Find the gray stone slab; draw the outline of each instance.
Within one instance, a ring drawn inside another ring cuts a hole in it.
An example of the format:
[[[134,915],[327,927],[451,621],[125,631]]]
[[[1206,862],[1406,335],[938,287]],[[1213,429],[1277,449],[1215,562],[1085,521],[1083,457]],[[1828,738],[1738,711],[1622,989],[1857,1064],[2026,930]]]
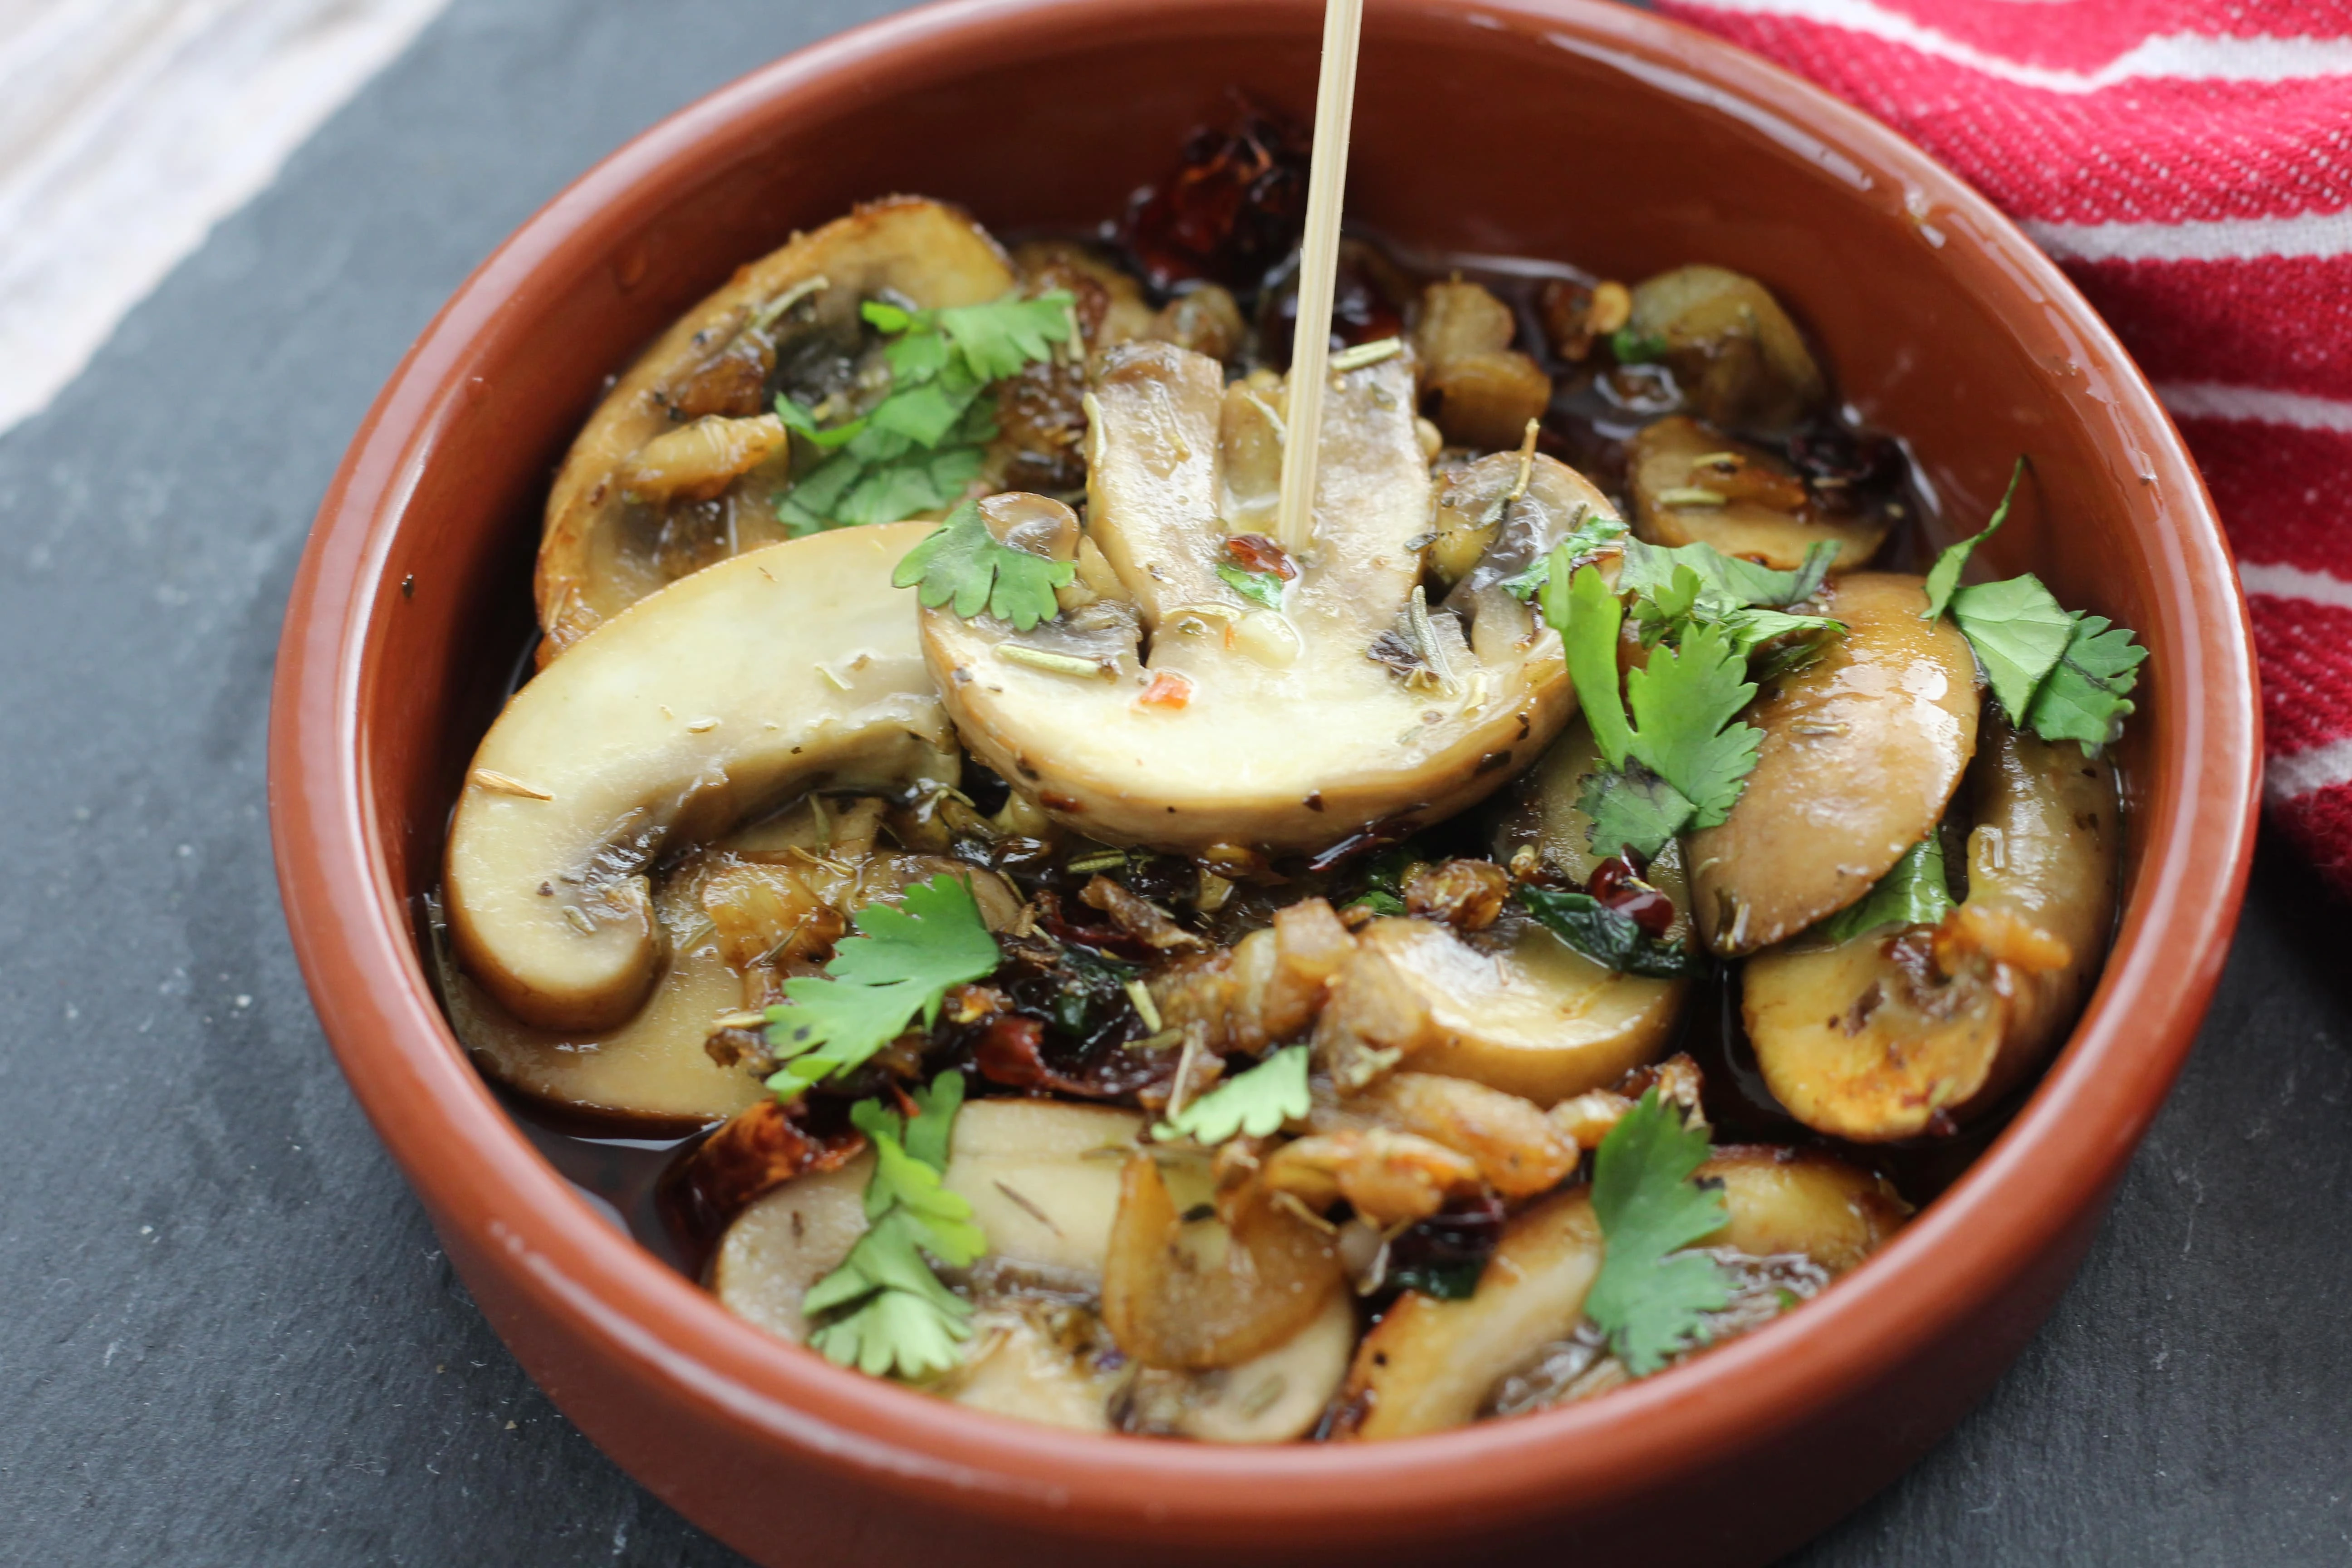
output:
[[[889,7],[883,0],[687,0],[624,7],[575,0],[462,0],[142,307],[54,409],[0,440],[0,1558],[58,1564],[722,1563],[739,1561],[633,1485],[551,1410],[482,1324],[330,1061],[281,931],[261,806],[268,671],[284,595],[312,511],[352,429],[408,341],[477,259],[565,180],[633,132],[757,61]],[[2273,846],[2204,1044],[2131,1176],[2091,1263],[2048,1329],[1985,1406],[1906,1479],[1799,1557],[1809,1564],[2340,1563],[2352,1553],[2352,1352],[2336,1324],[2352,1292],[2352,1141],[2342,911]]]

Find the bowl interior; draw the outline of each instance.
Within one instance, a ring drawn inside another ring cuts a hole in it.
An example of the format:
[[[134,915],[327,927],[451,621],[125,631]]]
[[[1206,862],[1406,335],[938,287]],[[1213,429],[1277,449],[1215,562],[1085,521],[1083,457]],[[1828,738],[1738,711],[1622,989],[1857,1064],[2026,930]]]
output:
[[[1351,218],[1419,247],[1555,258],[1619,279],[1705,259],[1757,274],[1797,311],[1860,416],[1908,439],[1954,536],[1979,526],[2021,452],[2035,468],[2009,526],[1985,553],[1997,572],[2037,571],[2062,600],[2134,626],[2153,652],[2123,760],[2132,808],[2118,952],[2070,1052],[1988,1158],[1878,1263],[1766,1335],[1830,1397],[2081,1231],[2169,1083],[2217,969],[2248,854],[2254,719],[2245,630],[2210,504],[2143,382],[2062,279],[1969,191],[1885,132],[1755,60],[1614,6],[1414,0],[1375,7],[1367,26],[1349,177]],[[978,0],[901,18],[767,68],[657,127],[558,197],[462,289],[386,392],[329,500],[290,620],[272,774],[290,911],[321,1010],[371,1111],[446,1225],[459,1184],[534,1159],[513,1130],[455,1132],[463,1056],[431,1008],[414,913],[438,872],[450,803],[530,628],[529,577],[548,479],[610,374],[739,264],[874,195],[904,190],[958,201],[996,230],[1092,227],[1159,172],[1234,84],[1304,119],[1311,109],[1319,9],[1308,0]],[[963,1454],[1052,1455],[1072,1479],[1179,1467],[1267,1489],[1358,1456],[1189,1456],[1063,1438],[841,1384],[829,1370],[708,1317],[691,1329],[704,1352],[792,1396],[816,1389],[901,1443],[961,1442]],[[1743,1405],[1727,1391],[1762,1363],[1745,1343],[1600,1405],[1392,1447],[1519,1458],[1493,1485],[1559,1472],[1643,1411],[1681,1410],[1654,1438],[1771,1419],[1763,1393]],[[1849,1502],[1913,1456],[1982,1387],[1981,1378],[1842,1484]],[[579,1238],[583,1213],[559,1212],[551,1173],[509,1210],[524,1233]],[[393,1056],[428,1087],[397,1108],[363,1079]],[[591,1262],[614,1289],[660,1267],[606,1247]],[[500,1142],[478,1170],[433,1139]],[[327,973],[367,975],[369,1000],[341,994]],[[1308,1507],[1307,1493],[1265,1494],[1264,1512]],[[1898,1310],[1917,1321],[1859,1329]]]

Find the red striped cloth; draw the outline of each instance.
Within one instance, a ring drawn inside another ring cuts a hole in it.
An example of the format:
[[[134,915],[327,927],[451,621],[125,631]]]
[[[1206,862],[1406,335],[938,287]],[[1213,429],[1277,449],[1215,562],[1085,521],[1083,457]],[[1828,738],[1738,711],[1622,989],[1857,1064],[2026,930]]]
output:
[[[1896,127],[1978,185],[2064,268],[2146,369],[2200,464],[2238,555],[2254,623],[2269,749],[2266,793],[2273,816],[2344,891],[2352,892],[2352,0],[1663,0],[1657,9],[1773,58]]]

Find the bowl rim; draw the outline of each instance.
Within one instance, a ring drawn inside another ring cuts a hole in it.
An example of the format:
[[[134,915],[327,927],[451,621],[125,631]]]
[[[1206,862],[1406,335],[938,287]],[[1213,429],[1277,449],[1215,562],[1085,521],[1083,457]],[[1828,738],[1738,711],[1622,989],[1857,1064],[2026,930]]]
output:
[[[1596,1403],[1381,1445],[1235,1449],[1072,1433],[971,1411],[843,1369],[739,1320],[598,1216],[532,1146],[465,1057],[433,999],[367,781],[371,722],[359,705],[384,599],[388,547],[437,440],[464,412],[479,343],[509,330],[500,305],[539,267],[622,237],[609,216],[625,193],[682,179],[698,146],[782,97],[827,95],[881,63],[938,58],[977,32],[1046,40],[1118,7],[1138,26],[1290,27],[1317,0],[948,0],[858,26],[762,67],[660,121],[594,165],[520,227],[458,289],[404,356],[359,428],[323,501],[289,597],[272,695],[268,784],[274,850],[292,942],[322,1023],[357,1099],[440,1225],[461,1225],[474,1254],[504,1254],[537,1307],[708,1419],[816,1467],[907,1492],[946,1485],[979,1511],[1034,1523],[1041,1508],[1099,1526],[1149,1519],[1155,1532],[1342,1514],[1368,1531],[1435,1515],[1514,1520],[1570,1499],[1610,1496],[1738,1451],[1903,1365],[2028,1269],[2109,1192],[2179,1070],[2225,957],[2251,858],[2262,763],[2251,636],[2227,545],[2199,475],[2146,378],[2061,271],[1979,194],[1894,132],[1792,75],[1723,41],[1603,0],[1392,0],[1373,15],[1528,32],[1759,132],[1819,166],[1886,174],[1856,199],[1934,216],[1955,280],[2082,365],[2066,396],[2153,487],[2158,526],[2146,531],[2158,616],[2182,667],[2168,672],[2170,810],[2149,821],[2138,887],[2101,981],[2070,1042],[2012,1122],[1935,1205],[1866,1266],[1801,1313]]]

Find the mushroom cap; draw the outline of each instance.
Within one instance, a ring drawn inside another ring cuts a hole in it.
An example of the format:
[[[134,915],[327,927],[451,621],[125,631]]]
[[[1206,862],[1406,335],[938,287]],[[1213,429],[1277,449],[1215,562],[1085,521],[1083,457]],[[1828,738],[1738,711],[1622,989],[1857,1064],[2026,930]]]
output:
[[[996,300],[1014,286],[1014,276],[1002,248],[967,216],[943,204],[910,195],[871,202],[740,268],[731,279],[681,317],[644,353],[604,397],[575,439],[550,492],[534,595],[546,637],[538,657],[544,666],[603,621],[679,574],[646,530],[628,528],[620,473],[652,439],[678,428],[677,389],[767,308],[800,289],[809,290],[792,320],[776,327],[780,352],[828,346],[853,358],[861,340],[860,302],[886,293],[919,308],[958,307]],[[757,507],[742,509],[731,535],[739,544],[755,545],[782,537],[781,526]]]
[[[814,787],[887,789],[957,776],[952,735],[921,665],[903,597],[889,583],[896,563],[927,531],[925,524],[899,524],[824,533],[740,555],[663,589],[605,623],[515,695],[479,745],[451,826],[445,883],[452,939],[464,967],[517,1017],[545,1028],[601,1028],[621,1022],[641,1005],[661,969],[666,951],[645,874],[675,843],[705,840]]]
[[[1947,619],[1925,620],[1922,579],[1906,574],[1859,573],[1834,579],[1826,612],[1848,626],[1814,664],[1777,679],[1745,717],[1764,733],[1756,765],[1727,821],[1689,837],[1685,848],[1699,931],[1717,953],[1737,956],[1784,940],[1864,895],[1940,818],[1976,749],[1979,700],[1974,656],[1964,636]]]
[[[1454,607],[1425,613],[1419,622],[1441,646],[1445,677],[1403,679],[1370,655],[1373,642],[1410,623],[1430,513],[1430,480],[1415,436],[1410,354],[1345,373],[1325,404],[1312,545],[1297,562],[1279,610],[1259,606],[1222,576],[1230,520],[1263,518],[1276,392],[1224,382],[1216,361],[1156,342],[1113,352],[1096,387],[1087,537],[1110,595],[1024,634],[990,616],[966,620],[944,606],[922,612],[924,652],[967,746],[1067,825],[1098,840],[1195,852],[1225,844],[1283,851],[1319,849],[1377,822],[1396,828],[1444,817],[1477,802],[1538,755],[1574,710],[1558,635],[1523,613],[1509,638],[1484,636]],[[1095,665],[1098,677],[1034,667],[1023,649],[1075,656]],[[1182,694],[1179,701],[1140,701],[1157,680]]]
[[[1860,1142],[1918,1136],[1939,1120],[1960,1121],[1994,1104],[2046,1057],[2072,1022],[2105,955],[2116,897],[2117,841],[2114,773],[2105,759],[2087,759],[2073,742],[2047,743],[1992,719],[1990,739],[1970,772],[1976,825],[1969,840],[1969,900],[1948,934],[1916,928],[1900,954],[1884,929],[1828,948],[1803,940],[1749,959],[1742,973],[1743,1010],[1759,1068],[1777,1099],[1808,1127]],[[1937,965],[1951,962],[1957,973],[1922,973],[1930,952]]]

